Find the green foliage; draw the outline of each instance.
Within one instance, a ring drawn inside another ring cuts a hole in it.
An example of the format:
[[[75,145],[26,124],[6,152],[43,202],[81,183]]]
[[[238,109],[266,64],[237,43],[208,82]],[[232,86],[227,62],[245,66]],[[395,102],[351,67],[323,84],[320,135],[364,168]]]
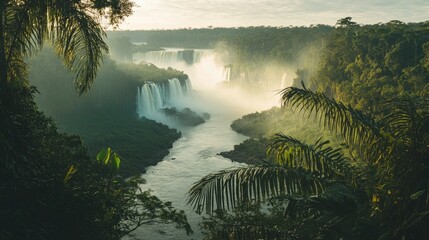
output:
[[[209,214],[218,209],[233,209],[243,202],[256,201],[260,202],[275,197],[285,198],[288,203],[293,197],[296,203],[285,208],[294,211],[295,220],[303,225],[286,225],[287,231],[296,234],[298,239],[423,239],[428,233],[427,223],[429,210],[428,199],[428,168],[426,159],[429,149],[429,131],[427,123],[429,116],[429,106],[426,98],[397,98],[383,105],[387,114],[381,118],[354,109],[327,97],[323,94],[313,92],[307,89],[288,88],[282,91],[282,104],[296,108],[318,119],[321,125],[333,132],[344,141],[345,145],[338,149],[328,146],[329,142],[320,139],[313,144],[307,144],[289,136],[278,133],[267,151],[276,155],[277,165],[250,166],[211,174],[196,182],[189,191],[189,203],[199,212],[205,209]],[[280,239],[295,239],[291,235]],[[301,210],[296,209],[297,204],[301,206]],[[232,219],[237,220],[237,216]]]
[[[165,81],[169,79],[176,78],[180,80],[184,80],[189,77],[181,71],[173,69],[174,68],[169,67],[165,69],[161,69],[152,64],[143,63],[137,64],[125,64],[125,63],[118,66],[122,69],[123,73],[124,72],[133,78],[137,79],[141,82],[154,82]]]
[[[162,109],[163,113],[170,118],[174,118],[174,119],[178,120],[179,123],[184,126],[196,126],[205,123],[206,119],[210,118],[210,114],[206,113],[204,113],[200,115],[193,111],[189,108],[185,108],[179,111],[174,107],[172,108],[166,108]]]
[[[8,99],[8,105],[0,109],[0,138],[1,144],[0,152],[2,156],[0,163],[0,235],[2,239],[120,239],[142,224],[171,223],[191,234],[184,212],[172,208],[171,203],[165,203],[142,189],[144,181],[138,177],[126,179],[117,174],[118,165],[121,161],[118,154],[110,150],[110,158],[108,149],[98,155],[101,161],[90,158],[79,137],[58,132],[54,122],[38,111],[33,100],[34,88],[29,89],[18,84],[10,87],[13,98]]]
[[[253,201],[252,203],[242,204],[238,206],[231,212],[223,210],[216,210],[213,215],[209,215],[209,217],[204,217],[203,223],[200,224],[203,230],[205,240],[214,240],[229,239],[227,240],[240,239],[253,240],[260,239],[285,239],[289,234],[286,227],[288,223],[287,218],[280,209],[279,206],[269,208],[268,211],[261,211],[261,204]],[[271,206],[271,202],[266,205]]]
[[[153,81],[155,76],[164,79],[175,77],[183,79],[188,77],[174,70],[168,71],[151,66],[139,65],[121,65],[106,57],[90,92],[80,96],[72,89],[72,77],[57,60],[50,49],[46,47],[37,56],[30,59],[29,64],[31,69],[30,76],[30,83],[36,86],[40,94],[36,94],[36,102],[47,115],[54,117],[60,129],[68,133],[77,134],[82,137],[84,144],[94,158],[100,149],[108,145],[120,153],[123,160],[119,171],[122,176],[129,176],[144,172],[147,166],[157,164],[167,153],[173,142],[181,136],[178,131],[151,120],[145,119],[137,119],[135,105],[137,87],[141,85],[141,81],[145,79]]]
[[[429,30],[427,23],[412,23],[406,24],[399,21],[392,21],[384,24],[364,25],[349,24],[351,19],[344,19],[344,24],[337,28],[329,37],[316,72],[303,80],[310,83],[312,89],[318,89],[346,104],[361,109],[374,111],[373,107],[378,106],[377,102],[401,96],[422,96],[427,95],[429,72],[426,67],[427,63],[427,53],[426,48],[428,41],[427,37]]]
[[[274,158],[265,154],[266,150],[268,146],[269,142],[267,138],[253,139],[252,138],[244,141],[244,142],[237,145],[234,145],[234,149],[231,151],[218,153],[223,157],[228,158],[234,161],[250,164],[261,164],[265,162],[274,163]]]
[[[119,169],[120,164],[121,160],[118,155],[117,153],[113,152],[112,151],[110,147],[106,149],[103,149],[97,154],[96,159],[100,164],[103,164],[110,167],[114,169]]]
[[[376,239],[377,227],[368,220],[358,216],[365,210],[365,206],[359,205],[358,199],[361,197],[350,189],[346,188],[342,185],[331,185],[321,196],[315,197],[310,197],[295,195],[284,196],[272,198],[268,201],[262,203],[258,202],[242,203],[231,211],[217,210],[207,218],[206,217],[201,225],[204,232],[205,239],[301,239]]]
[[[75,85],[78,91],[82,93],[88,90],[96,76],[97,70],[100,65],[103,51],[107,50],[107,46],[103,40],[105,33],[100,22],[106,18],[112,24],[116,26],[123,18],[130,15],[134,4],[128,0],[112,1],[103,0],[91,1],[69,1],[65,3],[61,1],[42,1],[36,0],[14,1],[7,0],[0,3],[0,16],[2,20],[0,25],[0,89],[5,89],[7,81],[13,80],[27,81],[27,77],[21,73],[28,71],[24,58],[38,52],[46,41],[50,40],[57,54],[67,68],[75,73]]]
[[[120,177],[117,172],[121,161],[118,154],[109,150],[99,155],[100,162],[90,158],[80,138],[59,132],[54,122],[38,110],[34,101],[35,87],[28,87],[28,66],[24,59],[38,52],[46,41],[50,39],[55,53],[62,59],[64,66],[75,73],[75,86],[80,94],[88,90],[96,76],[103,52],[107,47],[103,40],[105,34],[101,23],[105,17],[114,27],[125,17],[131,14],[133,3],[127,0],[111,1],[102,0],[80,1],[42,1],[36,0],[14,1],[0,1],[0,153],[2,157],[0,161],[0,239],[121,239],[143,224],[162,223],[175,223],[178,228],[183,229],[188,233],[192,232],[183,211],[178,211],[171,207],[171,203],[164,203],[140,188],[144,181],[138,177],[127,179]]]

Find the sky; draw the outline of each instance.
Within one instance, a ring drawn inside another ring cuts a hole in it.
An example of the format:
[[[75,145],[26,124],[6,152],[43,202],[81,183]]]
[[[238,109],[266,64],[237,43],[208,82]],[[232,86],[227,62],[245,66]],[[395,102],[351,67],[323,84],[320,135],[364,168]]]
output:
[[[305,26],[321,24],[334,25],[338,19],[350,16],[359,24],[371,24],[393,20],[399,20],[405,22],[419,22],[429,20],[429,0],[310,0],[133,0],[138,6],[134,8],[134,14],[126,19],[118,28],[122,30],[157,29],[198,28],[211,26],[216,27],[263,26]]]

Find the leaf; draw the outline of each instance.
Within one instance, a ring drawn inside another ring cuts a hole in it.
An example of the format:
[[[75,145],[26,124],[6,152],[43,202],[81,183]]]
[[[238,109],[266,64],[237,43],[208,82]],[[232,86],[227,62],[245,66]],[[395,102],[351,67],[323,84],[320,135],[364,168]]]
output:
[[[111,153],[111,149],[112,148],[108,147],[106,156],[105,157],[103,162],[107,165],[109,162]]]
[[[66,182],[71,179],[71,178],[77,170],[78,169],[73,166],[75,165],[71,165],[71,166],[68,171],[64,179],[64,182]]]
[[[274,196],[289,194],[319,195],[325,190],[326,182],[320,174],[316,174],[302,168],[293,168],[289,169],[278,166],[249,166],[240,168],[220,171],[216,173],[209,174],[194,184],[188,192],[188,204],[200,212],[205,209],[207,213],[211,213],[218,209],[234,209],[239,202],[246,202],[252,200],[262,201]]]
[[[114,153],[114,157],[116,168],[119,169],[121,160],[119,156],[117,155],[119,154]]]
[[[96,158],[99,163],[103,162],[103,161],[105,158],[107,153],[106,149],[102,149],[97,155]]]
[[[426,191],[426,189],[422,189],[424,190],[421,190],[411,195],[410,198],[411,200],[415,200],[422,196]]]

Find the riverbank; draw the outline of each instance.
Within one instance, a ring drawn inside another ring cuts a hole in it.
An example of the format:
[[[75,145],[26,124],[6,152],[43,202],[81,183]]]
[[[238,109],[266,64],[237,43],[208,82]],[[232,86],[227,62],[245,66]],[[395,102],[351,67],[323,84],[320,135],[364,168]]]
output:
[[[97,113],[90,115],[71,116],[67,119],[60,119],[58,123],[60,129],[67,133],[79,135],[83,141],[84,146],[87,147],[93,159],[102,148],[110,147],[121,156],[122,161],[119,173],[125,177],[145,173],[148,166],[152,166],[163,160],[165,156],[169,154],[169,150],[175,141],[181,137],[181,133],[175,129],[170,128],[160,123],[146,119],[139,119],[135,116],[120,115],[116,116],[109,116]],[[76,126],[76,122],[82,123]]]
[[[326,131],[312,118],[295,113],[289,109],[275,107],[264,111],[251,113],[233,121],[231,125],[232,130],[251,138],[235,146],[233,150],[219,154],[223,156],[237,162],[249,164],[263,164],[267,163],[274,164],[275,160],[274,156],[267,156],[266,152],[272,137],[277,133],[282,133],[304,141],[308,143],[313,143],[322,136],[324,140],[328,140],[335,146],[340,146],[340,142],[331,133]]]
[[[250,138],[241,143],[237,145],[234,145],[234,150],[222,152],[218,154],[229,159],[234,162],[244,163],[254,165],[268,163],[273,163],[275,158],[267,156],[266,152],[269,142],[269,140],[265,138],[256,139]]]

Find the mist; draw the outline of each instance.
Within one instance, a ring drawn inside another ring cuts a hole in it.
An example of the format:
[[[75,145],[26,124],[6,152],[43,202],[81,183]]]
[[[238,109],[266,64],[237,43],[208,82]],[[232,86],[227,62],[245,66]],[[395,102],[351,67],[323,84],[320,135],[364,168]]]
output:
[[[159,48],[144,44],[134,44],[125,38],[110,45],[111,54],[106,56],[97,78],[90,92],[80,96],[72,89],[72,76],[56,60],[51,49],[46,49],[38,56],[30,59],[32,80],[31,84],[36,85],[40,93],[36,99],[42,109],[55,119],[64,131],[81,135],[85,143],[94,155],[102,146],[110,146],[120,153],[133,167],[124,167],[124,174],[147,172],[142,176],[149,181],[143,188],[150,188],[165,201],[174,201],[175,206],[186,210],[194,229],[198,229],[198,223],[202,220],[185,203],[185,199],[180,197],[189,188],[192,183],[208,173],[238,165],[216,154],[230,150],[248,138],[233,131],[230,126],[236,119],[255,112],[276,111],[280,105],[279,90],[293,85],[298,79],[297,70],[305,68],[310,69],[316,60],[313,47],[304,48],[293,61],[282,62],[275,59],[264,58],[243,60],[236,57],[238,53],[233,51],[231,46],[219,43],[215,49]],[[264,129],[271,126],[278,131],[277,126],[285,126],[281,120],[286,115],[282,113],[270,114],[248,126],[252,129]],[[172,232],[171,237],[157,236],[158,226],[154,229],[138,230],[137,234],[148,235],[155,239],[175,239],[181,234],[167,227],[166,232]],[[303,122],[294,119],[288,124],[289,130],[303,126]],[[175,176],[176,185],[170,186],[171,176]],[[44,79],[59,79],[53,83]],[[170,189],[168,194],[159,189]],[[159,181],[159,177],[170,180]],[[199,166],[197,170],[190,166]],[[195,236],[201,236],[198,230]]]

